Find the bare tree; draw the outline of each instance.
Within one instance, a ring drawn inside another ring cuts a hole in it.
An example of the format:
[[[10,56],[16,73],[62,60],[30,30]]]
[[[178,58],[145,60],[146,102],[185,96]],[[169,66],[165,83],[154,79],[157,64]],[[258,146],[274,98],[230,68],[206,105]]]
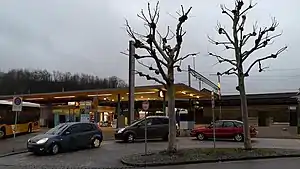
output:
[[[217,33],[225,37],[226,41],[218,41],[211,39],[213,38],[208,37],[210,42],[215,45],[220,45],[224,46],[226,50],[234,51],[234,58],[227,58],[213,53],[209,53],[209,55],[216,57],[220,63],[228,63],[234,66],[222,73],[218,72],[219,75],[230,75],[232,74],[238,76],[238,86],[235,88],[240,92],[241,105],[241,109],[242,117],[244,125],[244,149],[252,149],[248,120],[248,114],[247,101],[245,89],[245,82],[244,84],[245,77],[248,77],[251,70],[255,65],[258,65],[259,72],[263,71],[268,67],[263,67],[262,64],[263,61],[268,59],[277,58],[277,56],[287,49],[287,46],[281,48],[275,53],[257,59],[250,64],[248,68],[244,69],[245,65],[245,61],[257,51],[266,47],[272,44],[272,40],[277,37],[281,36],[281,32],[280,34],[271,35],[276,29],[279,25],[275,18],[272,18],[272,24],[268,27],[258,29],[257,24],[254,25],[252,32],[245,33],[245,25],[247,18],[246,16],[248,11],[249,11],[257,4],[253,4],[251,0],[249,5],[245,6],[243,0],[235,0],[235,5],[234,9],[228,9],[225,5],[221,5],[222,13],[228,16],[232,22],[232,26],[231,33],[227,32],[224,27],[219,24],[217,26]],[[245,49],[250,39],[254,40],[253,46],[247,49]]]
[[[167,90],[168,107],[169,123],[169,142],[168,146],[167,151],[171,153],[176,151],[176,127],[175,106],[174,69],[181,72],[181,62],[185,59],[191,56],[197,55],[197,53],[188,54],[184,56],[180,55],[181,50],[183,41],[183,37],[186,33],[183,29],[183,24],[188,20],[188,15],[192,8],[190,7],[186,12],[183,6],[181,6],[181,12],[177,12],[178,16],[178,22],[176,27],[174,31],[168,26],[165,34],[160,33],[157,27],[159,19],[159,3],[158,1],[154,9],[155,10],[151,9],[150,3],[148,3],[148,10],[146,15],[143,9],[141,13],[137,15],[144,23],[147,30],[147,34],[141,34],[134,31],[126,20],[126,29],[129,36],[134,40],[135,44],[134,43],[135,48],[145,51],[147,54],[142,56],[135,54],[135,59],[144,66],[151,71],[154,71],[156,75],[161,77],[152,76],[139,71],[136,71],[139,76],[148,78],[146,80],[153,80],[163,85]],[[141,60],[144,59],[150,59],[154,60],[154,66],[144,64]],[[171,44],[172,41],[174,45]]]

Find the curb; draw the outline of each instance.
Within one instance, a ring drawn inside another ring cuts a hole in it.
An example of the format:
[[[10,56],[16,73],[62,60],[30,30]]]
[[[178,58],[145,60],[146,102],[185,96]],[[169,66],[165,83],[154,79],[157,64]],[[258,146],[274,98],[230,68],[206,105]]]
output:
[[[268,159],[285,158],[300,157],[300,154],[289,154],[291,155],[286,155],[270,156],[252,157],[237,158],[227,159],[219,159],[203,160],[199,160],[180,162],[172,162],[166,163],[162,162],[158,163],[132,163],[127,161],[123,159],[121,159],[121,163],[125,165],[136,167],[145,167],[164,166],[179,165],[192,164],[211,163],[225,162],[230,161],[242,161],[251,160]]]
[[[29,151],[27,150],[22,150],[20,151],[12,152],[0,155],[0,159],[1,158],[5,157],[19,154],[26,153]]]

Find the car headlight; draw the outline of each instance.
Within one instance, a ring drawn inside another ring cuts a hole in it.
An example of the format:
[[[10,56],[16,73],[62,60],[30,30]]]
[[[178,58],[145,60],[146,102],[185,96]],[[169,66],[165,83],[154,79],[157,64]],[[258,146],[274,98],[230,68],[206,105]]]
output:
[[[118,130],[118,133],[122,133],[125,129],[126,128],[122,128]]]
[[[41,139],[38,141],[37,140],[37,144],[42,144],[48,141],[48,138],[45,138]]]
[[[31,140],[29,138],[27,142],[30,142]]]

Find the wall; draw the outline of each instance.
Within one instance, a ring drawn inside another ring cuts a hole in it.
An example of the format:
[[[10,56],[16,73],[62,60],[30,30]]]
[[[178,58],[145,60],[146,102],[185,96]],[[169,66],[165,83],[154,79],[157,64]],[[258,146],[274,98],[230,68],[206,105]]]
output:
[[[264,106],[260,105],[250,105],[252,106],[248,106],[248,109],[249,117],[256,117],[259,124],[263,124],[267,123],[268,124],[270,120],[276,122],[289,122],[290,118],[289,109],[288,110],[289,105],[268,105]],[[242,117],[241,113],[240,108],[239,106],[227,106],[225,107],[221,107],[221,119],[223,119],[242,120],[241,117]],[[197,119],[198,124],[209,124],[212,120],[212,108],[207,106],[206,105],[203,109],[203,119]],[[219,106],[216,106],[214,111],[215,113],[215,117],[216,119],[220,119],[220,110]]]

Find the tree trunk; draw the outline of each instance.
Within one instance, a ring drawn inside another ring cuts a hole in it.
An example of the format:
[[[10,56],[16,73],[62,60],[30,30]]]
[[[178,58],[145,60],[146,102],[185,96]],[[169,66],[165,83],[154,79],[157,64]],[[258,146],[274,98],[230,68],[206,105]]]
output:
[[[168,103],[168,107],[169,125],[169,135],[168,146],[167,151],[170,153],[176,152],[177,148],[176,147],[176,122],[175,105],[175,95],[174,86],[174,82],[169,83],[171,84],[167,84],[167,89]]]
[[[247,101],[245,89],[244,77],[243,74],[239,73],[238,82],[239,80],[239,88],[241,104],[242,118],[244,125],[243,124],[244,138],[244,147],[247,151],[248,150],[252,149],[250,133],[248,119],[248,114]]]

